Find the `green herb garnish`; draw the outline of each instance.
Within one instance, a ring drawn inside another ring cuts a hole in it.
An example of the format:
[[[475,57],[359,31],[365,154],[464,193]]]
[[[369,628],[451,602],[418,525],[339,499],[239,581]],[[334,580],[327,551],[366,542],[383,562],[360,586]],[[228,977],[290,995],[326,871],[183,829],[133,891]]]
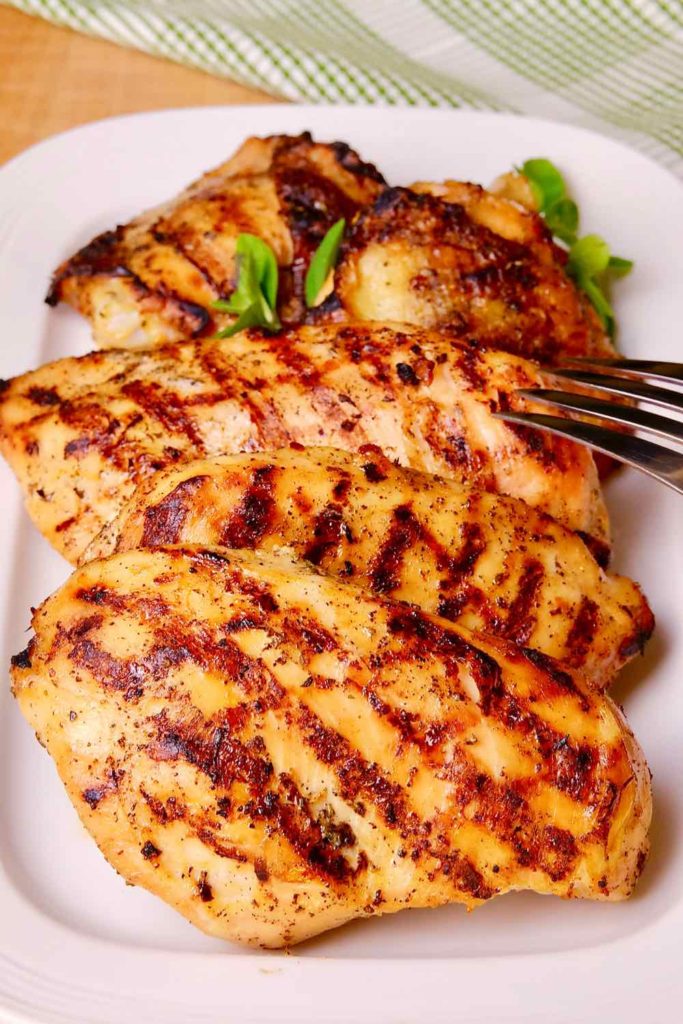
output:
[[[228,300],[218,300],[212,304],[214,309],[238,315],[238,320],[218,333],[218,338],[227,338],[246,328],[259,326],[271,331],[278,331],[281,326],[276,309],[278,285],[278,267],[276,258],[270,246],[258,237],[247,233],[241,233],[237,238],[236,251],[238,271],[237,287]]]
[[[547,159],[539,158],[526,161],[518,171],[527,178],[538,209],[552,233],[569,248],[567,272],[588,297],[609,335],[613,337],[615,330],[614,312],[604,291],[606,279],[610,276],[620,277],[629,273],[633,266],[633,261],[612,255],[606,242],[598,234],[578,237],[579,213],[576,204],[566,195],[566,184],[559,170]]]
[[[316,298],[325,281],[331,269],[335,266],[345,226],[345,219],[341,218],[328,230],[315,252],[310,262],[305,280],[305,296],[306,304],[309,308],[313,306]]]
[[[539,211],[545,214],[550,207],[566,195],[566,186],[562,175],[559,171],[549,160],[542,158],[534,158],[526,161],[519,170],[527,179]]]
[[[614,312],[599,283],[600,278],[610,267],[610,262],[615,259],[619,266],[630,263],[618,257],[612,257],[607,243],[598,235],[587,235],[578,240],[571,246],[566,271],[587,295],[610,334],[614,334]]]

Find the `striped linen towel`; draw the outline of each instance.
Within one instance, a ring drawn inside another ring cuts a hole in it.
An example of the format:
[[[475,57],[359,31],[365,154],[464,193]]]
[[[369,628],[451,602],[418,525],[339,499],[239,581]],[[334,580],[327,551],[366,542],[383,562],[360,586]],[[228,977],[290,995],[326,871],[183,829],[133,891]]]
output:
[[[9,0],[11,5],[54,22],[245,83],[289,99],[323,103],[396,104],[442,106],[518,112],[574,123],[620,137],[683,176],[683,2],[677,0],[418,0]]]

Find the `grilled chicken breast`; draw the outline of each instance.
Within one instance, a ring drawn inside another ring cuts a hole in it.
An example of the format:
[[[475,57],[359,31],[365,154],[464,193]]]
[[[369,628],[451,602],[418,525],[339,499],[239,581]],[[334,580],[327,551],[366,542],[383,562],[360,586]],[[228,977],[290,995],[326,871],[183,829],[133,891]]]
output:
[[[630,893],[645,856],[650,809],[649,775],[641,754],[616,707],[549,659],[505,641],[482,637],[404,604],[370,596],[359,588],[289,562],[218,550],[170,548],[122,553],[81,567],[34,615],[35,636],[14,661],[14,687],[21,709],[52,757],[81,818],[110,862],[127,880],[159,895],[212,935],[268,947],[291,944],[357,917],[460,901],[469,907],[514,888],[596,899],[621,899]]]
[[[357,320],[402,321],[423,326],[448,328],[455,337],[479,346],[495,347],[551,364],[570,357],[614,355],[614,350],[591,304],[565,273],[566,253],[552,242],[552,237],[540,216],[475,185],[449,181],[442,185],[419,183],[409,188],[388,189],[358,215],[344,242],[335,275],[335,292],[311,314],[314,320]]]
[[[213,301],[230,294],[236,286],[235,246],[238,235],[245,231],[263,238],[273,249],[281,269],[279,300],[284,323],[300,322],[304,314],[303,281],[312,254],[329,228],[342,216],[350,220],[360,206],[373,200],[385,186],[381,174],[343,143],[315,144],[308,133],[294,137],[249,138],[231,159],[198,180],[175,199],[95,238],[56,270],[48,296],[50,305],[65,300],[90,320],[96,343],[104,347],[130,347],[181,340],[212,333],[235,318],[210,309]]]
[[[605,574],[578,536],[519,500],[501,497],[397,466],[378,453],[349,453],[323,447],[230,455],[191,461],[155,474],[85,552],[83,562],[135,548],[175,544],[272,550],[286,545],[297,556],[331,574],[392,597],[418,604],[426,611],[541,651],[581,670],[589,685],[604,687],[624,662],[642,649],[654,626],[653,614],[636,584],[622,577]]]
[[[586,448],[551,435],[502,422],[491,411],[516,403],[515,389],[540,383],[539,370],[517,357],[496,351],[477,352],[453,345],[437,333],[372,325],[331,326],[304,327],[272,337],[253,330],[223,341],[209,340],[134,352],[108,351],[59,361],[6,383],[0,394],[0,447],[20,480],[31,516],[50,542],[74,561],[104,525],[116,515],[142,479],[165,466],[189,457],[282,447],[291,441],[356,450],[370,442],[404,465],[519,497],[604,545],[609,530],[593,461]]]

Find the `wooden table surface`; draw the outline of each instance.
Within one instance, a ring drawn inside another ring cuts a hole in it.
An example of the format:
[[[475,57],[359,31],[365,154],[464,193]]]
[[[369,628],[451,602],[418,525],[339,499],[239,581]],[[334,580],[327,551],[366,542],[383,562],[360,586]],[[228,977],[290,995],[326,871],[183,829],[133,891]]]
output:
[[[4,6],[0,6],[0,164],[28,146],[52,134],[89,121],[118,114],[171,107],[266,102],[273,100],[265,93],[157,58],[57,27]]]

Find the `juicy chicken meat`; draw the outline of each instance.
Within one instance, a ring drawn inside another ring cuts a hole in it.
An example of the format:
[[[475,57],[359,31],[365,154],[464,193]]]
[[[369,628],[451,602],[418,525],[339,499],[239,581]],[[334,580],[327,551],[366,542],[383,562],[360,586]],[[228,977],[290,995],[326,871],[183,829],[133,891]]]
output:
[[[254,233],[271,245],[280,266],[280,312],[285,323],[298,322],[304,317],[303,281],[311,256],[328,229],[341,217],[350,220],[361,205],[373,201],[385,185],[381,174],[343,143],[319,144],[308,133],[295,137],[249,138],[231,159],[205,175],[174,199],[95,239],[56,269],[47,302],[66,301],[90,320],[96,342],[103,347],[128,347],[169,342],[210,334],[235,318],[210,309],[212,302],[233,292],[236,282],[235,245],[240,232]]]
[[[618,900],[629,895],[645,856],[650,810],[649,772],[615,704],[551,661],[502,640],[487,639],[404,604],[370,596],[357,587],[290,563],[212,549],[172,548],[127,552],[85,565],[33,615],[34,639],[14,660],[14,688],[22,711],[53,758],[72,801],[102,851],[125,880],[152,890],[211,935],[268,947],[291,944],[358,917],[459,902],[471,907],[509,890],[526,889],[569,897]]]
[[[591,304],[565,273],[566,253],[552,242],[551,236],[540,216],[475,185],[449,181],[444,184],[419,183],[411,187],[385,190],[372,204],[360,212],[344,242],[335,275],[335,292],[313,311],[312,319],[397,321],[448,329],[453,336],[475,345],[500,348],[553,365],[570,357],[609,356],[615,352]]]
[[[126,550],[176,544],[271,550],[286,546],[299,558],[378,593],[420,605],[423,610],[535,649],[581,671],[589,685],[605,686],[627,660],[642,649],[654,626],[653,614],[636,584],[626,578],[605,574],[576,534],[518,500],[498,496],[397,466],[378,453],[349,453],[323,447],[230,455],[191,461],[155,474],[85,552],[83,562]]]
[[[136,351],[107,351],[59,361],[6,383],[0,391],[0,447],[17,475],[25,493],[28,511],[46,537],[74,562],[102,527],[118,513],[139,483],[155,471],[186,458],[250,450],[270,450],[294,442],[356,450],[372,443],[403,465],[517,496],[594,539],[604,549],[609,529],[592,456],[581,445],[494,418],[493,411],[516,404],[515,389],[541,383],[538,368],[510,354],[455,346],[438,333],[373,325],[302,327],[273,337],[252,330],[222,341],[210,340]]]

